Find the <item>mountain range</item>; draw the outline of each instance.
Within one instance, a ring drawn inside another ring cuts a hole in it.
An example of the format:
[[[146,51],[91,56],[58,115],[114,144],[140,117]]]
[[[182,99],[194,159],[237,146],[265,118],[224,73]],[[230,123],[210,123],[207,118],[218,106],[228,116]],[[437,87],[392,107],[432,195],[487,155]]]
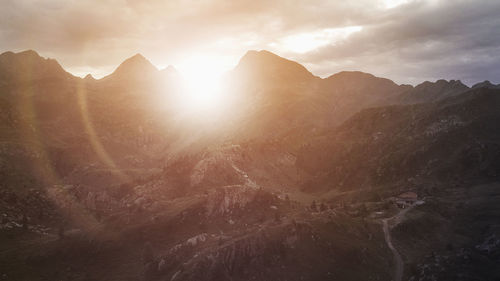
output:
[[[18,53],[7,52],[0,55],[0,241],[0,280],[183,280],[396,280],[400,269],[404,280],[498,280],[500,256],[500,204],[500,86],[485,81],[469,87],[457,80],[426,81],[416,86],[397,84],[388,79],[357,71],[343,71],[324,78],[317,77],[298,63],[266,51],[248,51],[224,78],[226,108],[209,117],[184,115],[176,102],[185,92],[185,81],[173,66],[160,71],[140,53],[122,62],[113,73],[100,79],[76,77],[65,71],[56,60],[43,58],[32,50]],[[406,192],[418,195],[418,202],[403,211],[397,197]],[[401,258],[402,268],[392,261],[397,259],[392,246]]]

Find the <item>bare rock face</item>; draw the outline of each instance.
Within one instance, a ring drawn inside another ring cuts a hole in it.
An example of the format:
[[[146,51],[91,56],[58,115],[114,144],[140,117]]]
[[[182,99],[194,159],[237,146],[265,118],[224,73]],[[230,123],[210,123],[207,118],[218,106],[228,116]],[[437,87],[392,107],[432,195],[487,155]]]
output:
[[[221,187],[216,189],[208,194],[207,203],[206,208],[207,216],[222,215],[230,214],[234,209],[238,209],[245,208],[246,205],[255,200],[258,193],[258,189],[254,187],[247,186],[241,185],[236,185],[232,186]]]
[[[243,184],[244,180],[241,176],[238,169],[234,165],[234,164],[223,155],[211,155],[199,161],[193,169],[190,178],[190,183],[192,187],[203,185],[206,187],[209,186],[216,186],[222,184]]]

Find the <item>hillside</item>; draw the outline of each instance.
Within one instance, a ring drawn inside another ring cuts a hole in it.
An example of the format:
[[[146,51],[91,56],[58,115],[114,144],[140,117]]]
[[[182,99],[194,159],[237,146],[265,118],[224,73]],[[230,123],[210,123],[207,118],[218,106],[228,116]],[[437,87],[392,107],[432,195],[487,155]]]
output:
[[[0,215],[0,279],[16,280],[392,280],[397,264],[393,256],[401,256],[400,268],[404,280],[469,280],[496,280],[500,234],[498,226],[498,188],[500,165],[500,90],[485,82],[470,88],[457,81],[425,82],[417,86],[399,85],[388,79],[361,72],[341,72],[324,79],[315,76],[301,65],[266,51],[249,51],[226,77],[229,110],[214,117],[182,114],[174,101],[185,93],[185,84],[173,66],[160,71],[140,53],[124,61],[113,73],[101,79],[75,77],[65,72],[55,60],[42,58],[33,51],[0,54]],[[412,191],[418,199],[408,210],[398,195]]]

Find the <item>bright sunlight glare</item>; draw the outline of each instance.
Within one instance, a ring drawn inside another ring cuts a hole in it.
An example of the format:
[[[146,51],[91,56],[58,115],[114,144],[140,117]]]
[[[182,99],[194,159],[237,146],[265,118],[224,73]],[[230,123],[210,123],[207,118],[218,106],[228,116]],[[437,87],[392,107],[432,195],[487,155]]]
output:
[[[223,74],[227,71],[222,58],[215,56],[194,55],[182,61],[178,64],[179,73],[183,76],[185,91],[179,102],[182,108],[185,112],[194,112],[199,113],[207,112],[212,114],[223,108],[225,104],[225,99],[221,82]]]

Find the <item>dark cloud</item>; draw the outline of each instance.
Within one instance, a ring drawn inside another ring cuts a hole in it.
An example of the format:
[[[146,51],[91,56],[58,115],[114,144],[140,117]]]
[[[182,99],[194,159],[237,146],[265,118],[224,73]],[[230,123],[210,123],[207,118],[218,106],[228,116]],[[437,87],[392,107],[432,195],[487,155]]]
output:
[[[409,82],[413,83],[428,79],[433,80],[440,78],[460,79],[469,84],[474,83],[482,79],[489,79],[500,83],[500,56],[498,56],[500,48],[500,1],[445,1],[433,3],[426,3],[423,1],[401,6],[378,22],[365,26],[361,32],[354,34],[339,44],[324,47],[297,57],[300,61],[305,61],[313,65],[326,65],[334,61],[337,68],[342,67],[342,62],[351,61],[364,70],[393,78],[400,82]]]
[[[250,49],[267,49],[305,64],[314,74],[325,76],[343,70],[361,70],[394,79],[401,83],[417,83],[427,79],[434,80],[441,78],[460,79],[469,84],[485,79],[500,83],[500,59],[498,55],[500,46],[500,2],[495,0],[407,0],[389,9],[383,5],[388,0],[378,1],[368,0],[346,1],[308,1],[286,0],[274,1],[242,0],[238,1],[180,0],[165,1],[161,0],[144,1],[138,0],[4,0],[0,5],[0,51],[34,49],[43,55],[57,58],[69,71],[79,72],[94,71],[99,76],[110,71],[125,58],[139,51],[158,65],[174,64],[193,53],[205,53],[233,59],[236,65],[238,57]],[[285,45],[282,39],[299,34],[306,34],[350,26],[361,26],[362,30],[334,40],[329,44],[321,44],[306,53],[298,53]]]

